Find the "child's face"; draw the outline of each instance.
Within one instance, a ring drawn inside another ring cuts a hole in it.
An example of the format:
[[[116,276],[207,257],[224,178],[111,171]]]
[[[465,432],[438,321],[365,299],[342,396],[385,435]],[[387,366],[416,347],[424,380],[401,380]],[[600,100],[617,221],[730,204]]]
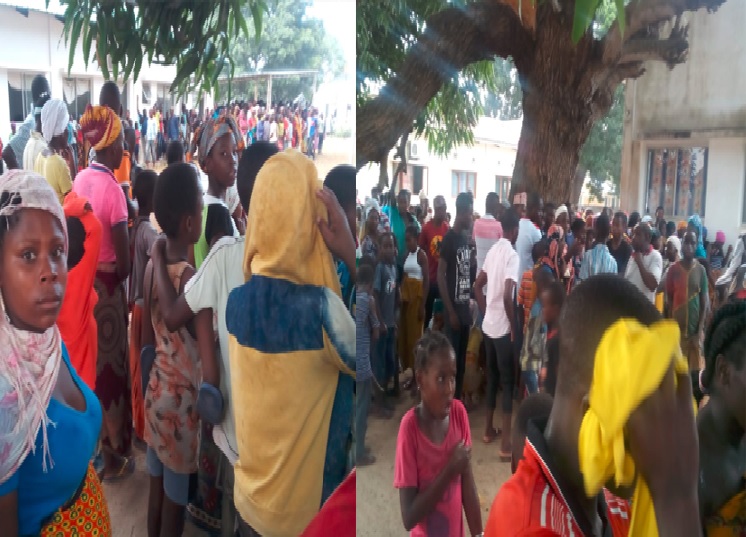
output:
[[[393,239],[390,235],[384,237],[381,242],[381,253],[380,251],[381,260],[386,263],[393,263],[395,252],[394,243]]]
[[[554,303],[549,293],[546,289],[541,292],[540,298],[542,306],[542,315],[543,321],[547,324],[555,324],[559,317],[560,307]]]
[[[416,251],[418,246],[417,242],[417,238],[413,235],[409,233],[407,233],[405,237],[407,250],[412,253]]]
[[[682,245],[682,254],[683,258],[687,260],[691,260],[694,258],[697,242],[697,238],[695,233],[691,232],[687,232],[684,237]]]
[[[417,370],[417,380],[421,395],[423,404],[431,415],[437,419],[444,419],[449,416],[455,390],[456,374],[456,361],[454,352],[451,348],[438,350],[429,356],[427,366],[422,370]]]
[[[375,233],[378,228],[380,220],[379,215],[377,210],[371,210],[368,215],[366,222],[368,233]]]
[[[595,231],[591,230],[587,230],[586,233],[586,245],[587,249],[591,249],[593,245],[593,243],[595,239]]]
[[[612,237],[617,238],[622,237],[626,230],[622,218],[617,217],[613,219],[612,226]]]
[[[586,241],[586,229],[587,228],[583,227],[575,234],[575,240],[579,242],[580,243],[585,243]]]
[[[65,247],[65,236],[61,223],[49,212],[36,209],[23,209],[18,214],[18,221],[5,233],[0,251],[0,286],[7,313],[13,325],[18,329],[41,333],[55,324],[62,304],[67,281],[67,253]]]
[[[235,183],[237,171],[238,159],[236,144],[232,133],[226,133],[217,140],[212,149],[205,160],[205,171],[209,177],[210,181],[214,181],[220,186],[226,189]]]

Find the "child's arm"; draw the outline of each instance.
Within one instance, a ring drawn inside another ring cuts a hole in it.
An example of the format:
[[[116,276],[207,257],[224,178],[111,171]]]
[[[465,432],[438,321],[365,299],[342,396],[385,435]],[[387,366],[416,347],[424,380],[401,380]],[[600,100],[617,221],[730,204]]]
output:
[[[151,314],[151,294],[153,283],[153,262],[151,259],[146,266],[143,284],[143,293],[144,303],[141,324],[141,348],[148,345],[155,346],[155,337],[152,325]]]
[[[171,282],[168,275],[165,260],[165,239],[158,239],[153,245],[151,249],[151,260],[153,277],[155,278],[160,305],[166,327],[170,331],[175,331],[182,327],[194,318],[194,314],[188,304],[183,293],[178,295]],[[189,280],[183,277],[182,288],[184,283]]]
[[[483,528],[483,524],[481,516],[481,510],[475,480],[470,462],[462,475],[462,502],[468,525],[472,536],[476,536],[482,534]]]
[[[454,450],[448,463],[436,477],[429,487],[423,490],[419,490],[415,487],[405,487],[400,489],[400,505],[403,523],[406,531],[410,531],[433,511],[441,499],[453,479],[464,472],[465,467],[469,464],[471,453],[471,448],[465,446],[462,441]]]
[[[369,300],[369,318],[371,325],[371,339],[375,341],[378,339],[381,328],[381,324],[377,315],[376,312],[377,305],[374,297],[370,295]]]
[[[220,386],[220,371],[215,352],[216,341],[213,326],[213,310],[209,308],[200,311],[196,316],[194,320],[194,325],[197,338],[199,356],[202,364],[203,381],[216,387]]]

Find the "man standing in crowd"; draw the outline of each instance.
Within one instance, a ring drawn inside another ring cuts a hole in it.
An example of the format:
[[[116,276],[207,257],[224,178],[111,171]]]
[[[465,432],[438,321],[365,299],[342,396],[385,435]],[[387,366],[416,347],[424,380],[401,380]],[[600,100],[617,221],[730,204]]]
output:
[[[167,141],[178,141],[180,138],[180,120],[179,116],[174,113],[174,109],[171,108],[167,126]]]
[[[627,266],[625,273],[625,278],[635,285],[654,305],[655,295],[662,273],[662,258],[660,253],[651,246],[651,230],[648,224],[641,223],[634,229],[632,243],[634,252]]]
[[[151,110],[149,119],[147,123],[147,140],[145,156],[146,162],[146,166],[154,166],[156,159],[156,143],[159,130],[159,123],[154,112]]]
[[[526,215],[520,219],[518,237],[515,243],[515,248],[519,258],[519,270],[518,274],[523,274],[529,267],[533,265],[532,253],[533,245],[541,239],[541,231],[539,226],[542,224],[543,201],[537,193],[529,193],[527,196]]]
[[[423,226],[419,241],[420,248],[424,250],[427,256],[428,262],[430,287],[426,301],[426,307],[424,323],[426,330],[431,320],[434,300],[440,297],[437,274],[442,241],[449,229],[449,225],[446,221],[446,202],[443,196],[439,195],[434,198],[433,204],[434,208],[433,218]],[[381,194],[377,191],[371,193],[375,199]]]
[[[23,160],[23,156],[26,145],[30,138],[32,133],[36,131],[36,122],[35,115],[32,111],[26,118],[24,122],[18,129],[16,133],[9,141],[2,153],[2,157],[7,165],[8,169],[19,169]],[[36,103],[39,98],[45,94],[51,98],[51,91],[47,79],[42,75],[37,75],[33,80],[31,86],[32,102]]]
[[[455,352],[457,369],[455,393],[454,397],[461,400],[465,365],[465,361],[469,332],[472,321],[470,310],[471,290],[471,246],[467,235],[472,225],[473,213],[473,199],[471,193],[460,193],[456,200],[456,214],[453,228],[447,232],[442,241],[437,273],[437,281],[446,314],[446,333]]]
[[[493,245],[503,236],[503,230],[501,224],[497,219],[500,203],[499,196],[494,192],[490,192],[486,198],[485,215],[474,222],[473,231],[473,237],[475,241],[477,253],[477,275],[481,269],[488,252]]]

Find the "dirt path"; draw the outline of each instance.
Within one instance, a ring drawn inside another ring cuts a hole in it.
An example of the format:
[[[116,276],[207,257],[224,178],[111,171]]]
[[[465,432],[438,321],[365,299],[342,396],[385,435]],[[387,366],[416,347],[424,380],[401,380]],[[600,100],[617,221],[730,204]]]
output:
[[[398,492],[393,488],[393,481],[396,440],[400,421],[405,413],[414,403],[407,393],[401,397],[394,416],[390,421],[370,418],[366,443],[371,449],[377,459],[376,463],[368,467],[358,469],[357,484],[357,537],[395,537],[407,535],[401,520]],[[485,525],[491,504],[502,483],[510,477],[510,463],[502,463],[498,455],[498,443],[486,445],[482,442],[485,414],[484,407],[480,406],[469,414],[473,444],[472,463],[482,510],[482,520]]]

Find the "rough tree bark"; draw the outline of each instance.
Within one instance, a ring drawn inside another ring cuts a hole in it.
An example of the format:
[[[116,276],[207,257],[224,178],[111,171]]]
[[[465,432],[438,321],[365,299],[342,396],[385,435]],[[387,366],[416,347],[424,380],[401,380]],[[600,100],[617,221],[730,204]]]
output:
[[[659,60],[672,67],[685,61],[688,49],[687,28],[678,17],[666,35],[661,35],[662,25],[685,12],[701,9],[716,10],[726,0],[638,0],[625,7],[627,26],[623,33],[617,21],[602,40],[594,39],[590,29],[575,45],[571,39],[575,0],[560,0],[537,4],[535,27],[527,29],[511,7],[494,0],[481,0],[462,10],[452,8],[439,12],[427,21],[427,30],[408,54],[405,62],[376,98],[360,108],[357,115],[357,169],[371,161],[386,162],[391,149],[448,78],[470,63],[494,56],[512,57],[519,73],[523,91],[524,122],[517,153],[511,196],[518,191],[536,191],[545,198],[562,202],[574,194],[580,152],[594,122],[610,110],[616,88],[624,79],[642,76],[644,61]]]

